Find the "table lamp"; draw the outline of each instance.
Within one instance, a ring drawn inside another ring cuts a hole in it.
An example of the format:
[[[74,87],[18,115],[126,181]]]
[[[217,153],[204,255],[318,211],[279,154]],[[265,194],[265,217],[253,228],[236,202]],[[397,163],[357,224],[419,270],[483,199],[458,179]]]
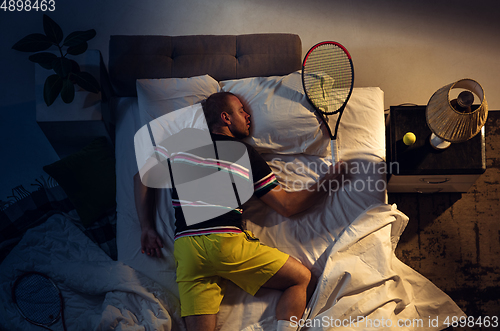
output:
[[[488,111],[488,107],[482,86],[474,80],[470,79],[462,79],[454,83],[445,86],[436,91],[432,96],[429,101],[426,108],[426,120],[429,127],[432,132],[430,139],[430,143],[435,149],[440,150],[445,149],[453,143],[457,143],[467,141],[479,133],[486,122]],[[454,89],[462,89],[457,98],[450,100],[450,92]],[[481,103],[478,107],[472,106],[475,94]]]

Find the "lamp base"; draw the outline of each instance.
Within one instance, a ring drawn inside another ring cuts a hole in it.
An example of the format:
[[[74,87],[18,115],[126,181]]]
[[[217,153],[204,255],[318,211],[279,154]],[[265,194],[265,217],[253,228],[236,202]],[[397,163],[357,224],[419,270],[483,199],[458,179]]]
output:
[[[429,140],[432,147],[437,150],[443,150],[449,147],[452,144],[449,142],[444,140],[432,133]]]

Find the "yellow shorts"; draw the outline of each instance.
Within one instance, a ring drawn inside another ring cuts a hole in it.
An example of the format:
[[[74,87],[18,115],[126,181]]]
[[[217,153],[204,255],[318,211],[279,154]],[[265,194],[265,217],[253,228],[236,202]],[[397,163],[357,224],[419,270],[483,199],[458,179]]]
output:
[[[180,296],[182,317],[186,316],[217,313],[224,294],[226,278],[253,296],[286,262],[289,255],[271,247],[265,245],[256,240],[249,240],[245,233],[221,233],[196,236],[187,236],[176,239],[174,245],[174,254],[177,266],[177,280]]]

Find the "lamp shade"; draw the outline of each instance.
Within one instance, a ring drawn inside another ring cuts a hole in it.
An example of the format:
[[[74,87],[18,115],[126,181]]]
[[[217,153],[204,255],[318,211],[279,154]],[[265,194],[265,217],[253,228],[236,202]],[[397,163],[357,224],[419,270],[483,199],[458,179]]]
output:
[[[471,79],[463,79],[445,86],[436,91],[429,100],[426,110],[426,121],[431,131],[438,137],[451,143],[464,142],[478,134],[486,122],[488,111],[488,107],[483,88],[479,83]],[[450,100],[450,90],[458,88],[467,90],[475,94],[480,99],[480,105],[475,109],[473,109],[469,112],[463,112],[452,105],[452,100]]]

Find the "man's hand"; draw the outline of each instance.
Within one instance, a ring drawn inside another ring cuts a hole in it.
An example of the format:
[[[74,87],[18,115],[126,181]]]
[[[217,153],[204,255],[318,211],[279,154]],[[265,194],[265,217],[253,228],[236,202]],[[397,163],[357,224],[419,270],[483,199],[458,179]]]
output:
[[[145,252],[148,256],[155,257],[162,257],[161,248],[163,248],[163,244],[161,239],[156,230],[152,228],[143,228],[141,235],[141,251],[144,255]]]
[[[161,239],[157,232],[155,227],[153,211],[155,210],[155,189],[150,188],[142,184],[139,173],[136,173],[133,178],[134,182],[134,195],[135,203],[141,228],[141,252],[153,257],[162,257],[161,248],[163,248],[163,244]]]

